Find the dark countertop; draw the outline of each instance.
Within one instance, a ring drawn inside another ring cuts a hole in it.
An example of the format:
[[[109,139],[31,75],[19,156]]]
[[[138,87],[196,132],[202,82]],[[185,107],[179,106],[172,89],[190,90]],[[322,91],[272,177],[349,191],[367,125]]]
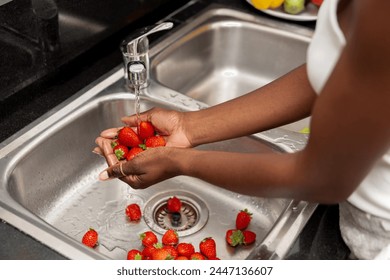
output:
[[[71,21],[76,32],[69,27],[59,27],[59,38],[49,36],[44,42],[32,42],[36,44],[47,44],[46,48],[53,48],[54,51],[36,51],[36,45],[34,51],[38,53],[38,59],[28,70],[24,69],[26,62],[19,59],[18,54],[6,53],[8,60],[15,60],[15,65],[0,67],[0,135],[0,143],[42,115],[121,63],[122,59],[118,46],[123,38],[133,30],[152,24],[166,17],[174,11],[189,2],[194,5],[169,20],[174,21],[176,26],[211,3],[222,3],[250,13],[259,13],[243,0],[220,0],[208,1],[204,0],[192,1],[186,0],[145,1],[141,0],[135,1],[114,0],[110,1],[78,1],[76,6],[71,0],[59,0],[57,6],[62,21]],[[349,253],[340,235],[338,224],[338,206],[319,205],[287,256],[287,259],[346,259]],[[0,225],[0,259],[65,259],[63,256],[3,221]],[[314,28],[314,22],[288,22]],[[81,29],[79,20],[86,20],[91,29]],[[29,26],[21,26],[22,33],[29,31]],[[0,6],[0,21],[4,17]],[[57,50],[56,43],[60,42],[61,48]],[[51,9],[52,0],[47,0]],[[0,35],[5,31],[0,26]],[[12,19],[6,24],[13,25]],[[109,2],[111,6],[104,5]],[[9,47],[4,49],[10,51]]]
[[[0,66],[0,143],[31,122],[78,91],[121,63],[121,55],[119,49],[120,42],[135,30],[155,23],[188,2],[190,0],[142,0],[130,1],[124,0],[106,1],[102,0],[90,1],[58,0],[59,27],[59,38],[57,42],[61,45],[52,51],[41,50],[33,40],[7,31],[7,19],[6,12],[11,13],[17,8],[5,6],[15,3],[32,2],[28,0],[17,0],[0,7],[0,22],[6,22],[0,26],[0,53],[2,62]],[[18,58],[28,56],[21,51],[30,54],[31,59],[22,61]],[[30,31],[23,26],[17,26],[21,33]],[[20,40],[10,42],[9,37],[15,37]],[[24,14],[30,15],[28,8]],[[8,36],[2,36],[4,32],[8,32]],[[41,0],[50,2],[54,0]],[[15,17],[12,13],[10,19]],[[15,24],[11,21],[8,25]]]

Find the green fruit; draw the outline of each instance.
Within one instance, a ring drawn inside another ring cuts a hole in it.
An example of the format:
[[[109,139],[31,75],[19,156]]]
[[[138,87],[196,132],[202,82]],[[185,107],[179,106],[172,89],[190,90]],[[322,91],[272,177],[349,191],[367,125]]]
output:
[[[305,9],[305,0],[285,0],[283,6],[284,4],[284,9],[286,13],[293,14],[293,15],[297,14],[301,12]]]

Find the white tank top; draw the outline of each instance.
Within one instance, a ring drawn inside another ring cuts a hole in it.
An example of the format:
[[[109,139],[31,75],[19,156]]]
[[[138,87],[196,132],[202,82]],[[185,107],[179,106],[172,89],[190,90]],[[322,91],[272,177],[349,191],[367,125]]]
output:
[[[319,12],[315,32],[308,50],[307,57],[307,70],[310,83],[318,95],[322,90],[339,58],[340,54],[346,43],[344,35],[339,26],[337,18],[337,12],[338,0],[325,0],[322,5]],[[347,200],[356,207],[373,215],[390,220],[390,150],[374,165],[374,167],[360,185]]]

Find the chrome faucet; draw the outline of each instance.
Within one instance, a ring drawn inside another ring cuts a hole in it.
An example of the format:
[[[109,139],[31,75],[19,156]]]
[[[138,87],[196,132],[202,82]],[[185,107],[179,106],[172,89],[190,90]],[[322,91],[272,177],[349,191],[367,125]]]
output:
[[[149,75],[149,42],[147,36],[153,33],[170,29],[174,26],[172,22],[164,22],[159,24],[147,27],[132,35],[124,40],[121,45],[121,49],[123,57],[124,65],[124,77],[128,86],[133,89],[136,87],[143,88],[148,87]]]

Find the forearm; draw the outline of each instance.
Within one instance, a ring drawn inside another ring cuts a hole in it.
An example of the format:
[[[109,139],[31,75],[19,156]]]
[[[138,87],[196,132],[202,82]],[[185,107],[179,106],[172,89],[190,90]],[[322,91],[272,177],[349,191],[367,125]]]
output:
[[[264,153],[260,154],[254,153],[249,154],[209,151],[187,150],[183,152],[183,150],[176,155],[180,163],[180,174],[191,176],[198,178],[231,191],[251,196],[264,197],[284,197],[328,203],[334,199],[333,194],[327,189],[319,186],[313,182],[309,182],[305,176],[302,166],[301,158],[299,153],[294,154]]]
[[[306,72],[306,64],[265,86],[245,95],[235,99],[200,111],[185,113],[185,121],[190,141],[195,146],[202,144],[252,134],[269,129],[301,119],[310,115],[312,106],[316,97],[309,83]]]

